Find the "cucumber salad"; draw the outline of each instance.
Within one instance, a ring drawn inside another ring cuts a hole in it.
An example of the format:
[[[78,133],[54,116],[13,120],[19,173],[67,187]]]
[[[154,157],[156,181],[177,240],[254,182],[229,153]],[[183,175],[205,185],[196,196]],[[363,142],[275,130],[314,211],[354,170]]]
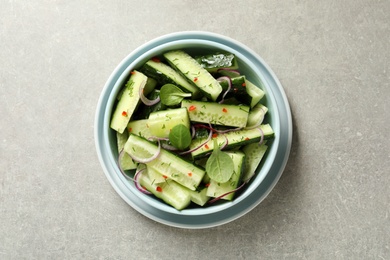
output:
[[[118,150],[118,164],[124,176],[134,182],[139,191],[156,197],[179,211],[190,206],[206,206],[218,200],[232,201],[239,190],[247,184],[254,175],[262,160],[274,135],[271,125],[265,119],[268,108],[261,103],[264,94],[263,90],[247,79],[241,72],[234,54],[223,52],[217,52],[196,56],[182,50],[172,50],[149,60],[139,68],[131,71],[125,85],[119,92],[110,123],[110,128],[116,131]]]

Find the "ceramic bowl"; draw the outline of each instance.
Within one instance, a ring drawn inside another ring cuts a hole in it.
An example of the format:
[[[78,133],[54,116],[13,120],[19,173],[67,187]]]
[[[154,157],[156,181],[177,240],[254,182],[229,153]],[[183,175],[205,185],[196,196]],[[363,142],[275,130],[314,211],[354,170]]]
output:
[[[149,218],[166,225],[184,228],[208,228],[228,223],[246,214],[259,204],[271,191],[279,179],[286,165],[290,150],[292,138],[292,124],[290,108],[284,91],[276,76],[260,56],[243,44],[231,38],[211,32],[188,31],[184,32],[173,33],[159,37],[148,42],[136,49],[123,59],[111,74],[104,87],[97,105],[95,121],[95,142],[99,159],[105,174],[112,186],[120,196],[124,200],[134,209]],[[152,196],[139,192],[133,183],[125,178],[121,173],[117,165],[118,156],[115,133],[109,126],[117,94],[124,85],[131,70],[137,69],[148,60],[165,52],[177,49],[182,49],[192,54],[217,51],[227,51],[235,54],[238,60],[241,73],[256,85],[261,87],[265,93],[265,97],[260,102],[269,108],[267,120],[274,130],[275,136],[269,147],[266,155],[257,171],[255,176],[245,188],[238,193],[234,200],[230,202],[226,201],[211,204],[206,207],[192,207],[179,211]]]

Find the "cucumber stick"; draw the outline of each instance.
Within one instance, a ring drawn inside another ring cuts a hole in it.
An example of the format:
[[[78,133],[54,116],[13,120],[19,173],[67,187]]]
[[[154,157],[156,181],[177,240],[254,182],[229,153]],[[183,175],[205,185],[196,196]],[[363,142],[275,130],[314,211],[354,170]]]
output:
[[[156,197],[161,199],[168,204],[172,206],[178,210],[181,210],[185,208],[190,204],[191,200],[190,190],[184,187],[171,179],[167,179],[163,182],[159,182],[155,181],[162,175],[155,171],[151,171],[149,167],[147,167],[147,170],[143,171],[140,175],[139,179],[140,185],[141,185],[156,196]]]
[[[241,177],[243,173],[244,169],[245,155],[242,151],[234,151],[232,152],[225,152],[233,159],[234,169],[233,174],[229,181],[223,183],[219,183],[211,179],[207,191],[207,196],[212,197],[217,197],[228,193],[230,193],[222,197],[222,199],[227,200],[232,200],[235,192],[231,192],[239,186]]]
[[[163,110],[151,113],[149,117],[148,122],[149,129],[152,135],[163,138],[168,138],[170,132],[173,127],[179,124],[184,124],[189,130],[190,126],[190,122],[186,108],[175,108],[177,109]]]
[[[206,172],[204,170],[185,160],[163,149],[162,148],[157,158],[145,164],[149,167],[163,175],[175,181],[191,190],[196,190]],[[130,135],[123,149],[131,156],[134,156],[138,158],[150,158],[158,152],[158,146],[155,144],[143,138],[136,135],[130,134]]]
[[[199,64],[208,71],[212,73],[216,73],[219,69],[223,68],[224,69],[228,68],[229,69],[233,69],[237,70],[238,68],[238,64],[235,55],[231,53],[215,53],[213,54],[206,55],[202,56],[199,56],[195,57],[195,58]]]
[[[146,139],[147,139],[153,136],[150,130],[149,123],[148,125],[149,120],[147,119],[140,119],[142,120],[138,120],[130,121],[127,127],[129,133],[131,133],[145,138]]]
[[[264,118],[266,113],[268,112],[268,108],[265,106],[259,103],[256,105],[250,110],[247,123],[247,127],[252,127],[257,125],[262,122]]]
[[[168,65],[159,61],[149,60],[142,66],[141,71],[147,76],[156,79],[159,84],[162,85],[169,83],[176,85],[184,91],[192,94],[193,97],[196,98],[200,97],[201,93],[199,89],[195,86],[187,81],[187,79],[171,67]]]
[[[252,98],[250,105],[252,108],[263,98],[264,94],[265,94],[263,90],[250,81],[246,79],[246,87],[248,95],[250,95]]]
[[[137,163],[135,163],[129,155],[125,152],[124,152],[123,156],[120,158],[119,163],[123,171],[124,170],[132,170],[137,168]],[[116,131],[118,149],[118,153],[120,153],[124,147],[129,135],[127,131],[124,131],[122,134]]]
[[[122,94],[114,112],[111,120],[110,127],[119,133],[123,133],[127,126],[129,122],[132,115],[140,103],[140,99],[139,94],[140,88],[144,87],[147,81],[147,77],[139,71],[133,70],[130,78],[126,84]]]
[[[244,152],[247,158],[245,162],[245,171],[243,177],[243,181],[246,181],[250,179],[255,173],[256,168],[258,167],[267,150],[268,146],[267,147],[266,142],[262,143],[264,144],[259,145],[256,143],[249,144],[243,147],[242,151]]]
[[[222,104],[211,102],[198,101],[188,100],[182,100],[181,106],[187,109],[190,120],[195,122],[208,123],[219,125],[229,126],[236,127],[244,127],[246,126],[250,108],[244,105],[232,105]]]
[[[223,149],[228,150],[239,146],[246,145],[252,143],[258,143],[263,135],[264,140],[274,137],[274,132],[272,128],[269,124],[264,124],[259,126],[260,130],[256,128],[250,129],[245,129],[237,131],[233,131],[223,134],[216,136],[218,145],[221,147],[225,144],[226,140],[228,141],[228,145]],[[191,154],[194,159],[203,157],[212,152],[214,147],[213,140],[209,140],[198,149],[192,152]],[[193,149],[205,142],[208,138],[197,138],[199,139],[194,139],[190,145],[189,149]]]
[[[196,86],[204,93],[206,97],[212,99],[210,100],[216,101],[222,91],[222,88],[218,81],[204,68],[192,57],[185,52],[180,50],[165,52],[164,56],[171,66],[180,72],[184,76],[188,79],[188,81]]]

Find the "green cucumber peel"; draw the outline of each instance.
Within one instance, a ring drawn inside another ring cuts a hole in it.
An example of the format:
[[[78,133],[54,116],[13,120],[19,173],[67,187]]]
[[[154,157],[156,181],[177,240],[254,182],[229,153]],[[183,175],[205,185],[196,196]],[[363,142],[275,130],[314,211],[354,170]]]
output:
[[[180,150],[183,150],[187,148],[190,144],[192,140],[191,134],[189,129],[183,124],[178,124],[172,128],[169,134],[169,140],[171,144],[175,147]]]
[[[212,153],[208,159],[206,163],[206,171],[209,177],[215,181],[220,183],[224,183],[228,181],[231,177],[234,171],[234,164],[232,158],[226,153],[220,150],[216,138],[213,139],[214,147],[213,151]]]
[[[191,93],[186,93],[180,89],[180,88],[173,84],[167,84],[163,85],[160,90],[160,97],[161,101],[164,105],[171,106],[179,105],[183,99],[187,97],[191,97]]]

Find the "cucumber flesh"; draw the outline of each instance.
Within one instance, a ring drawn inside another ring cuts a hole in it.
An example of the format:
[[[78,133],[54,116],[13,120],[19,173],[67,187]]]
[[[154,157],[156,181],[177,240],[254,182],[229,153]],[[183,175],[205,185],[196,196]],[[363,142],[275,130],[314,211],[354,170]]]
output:
[[[191,190],[196,190],[201,182],[205,172],[204,170],[185,160],[163,149],[162,148],[157,158],[145,164],[150,168],[166,176]],[[143,138],[136,135],[130,134],[130,135],[125,145],[124,150],[132,156],[139,158],[149,158],[156,154],[158,150],[157,145]]]
[[[169,63],[173,67],[177,70],[184,76],[193,84],[199,88],[207,97],[215,102],[222,91],[222,88],[217,80],[205,69],[192,57],[183,51],[178,50],[176,51],[171,51],[164,54],[164,56]]]
[[[140,72],[133,70],[130,78],[126,84],[120,99],[112,116],[110,127],[119,133],[123,133],[129,121],[140,102],[139,93],[140,88],[144,87],[147,81],[147,77]]]
[[[188,100],[182,100],[181,106],[187,109],[190,120],[194,122],[207,123],[235,127],[246,127],[250,107],[243,105],[239,106],[233,105],[222,104],[211,102],[198,101]]]
[[[175,108],[177,109],[164,110],[151,113],[148,120],[148,123],[151,134],[158,137],[165,138],[169,137],[169,133],[173,127],[179,124],[183,124],[190,130],[190,122],[186,108]]]
[[[160,183],[156,182],[156,178],[159,178],[159,173],[152,171],[148,168],[140,174],[139,180],[140,185],[155,195],[156,197],[161,199],[168,204],[172,206],[178,210],[181,210],[185,208],[190,204],[191,200],[190,190],[182,186],[174,181],[170,179],[166,179],[165,181]]]
[[[264,135],[263,138],[264,140],[272,138],[274,136],[274,132],[272,128],[269,124],[264,124],[259,126],[260,130],[256,128],[252,129],[245,129],[237,131],[234,131],[223,134],[217,135],[217,142],[220,147],[225,144],[227,138],[229,144],[224,148],[227,150],[240,146],[245,145],[252,143],[257,143],[261,140],[261,136]],[[198,159],[205,156],[213,151],[214,145],[213,140],[210,140],[198,149],[192,152],[191,154],[194,159]],[[197,138],[199,139],[194,139],[190,145],[189,149],[193,149],[205,142],[208,138]]]
[[[197,98],[201,96],[200,90],[195,86],[187,81],[187,79],[171,67],[164,63],[159,61],[149,60],[143,66],[140,70],[149,77],[156,79],[159,84],[162,85],[170,83],[176,85],[184,91],[188,93],[192,93],[192,98]]]
[[[268,109],[267,107],[259,103],[256,105],[250,110],[247,123],[247,127],[250,127],[255,126],[262,122],[264,118],[266,113],[267,113]]]
[[[220,199],[227,200],[232,200],[234,196],[235,192],[231,192],[239,186],[242,174],[244,170],[245,154],[239,151],[234,152],[225,152],[232,158],[234,165],[234,171],[232,177],[227,182],[223,183],[219,183],[211,179],[207,191],[207,196],[214,197],[218,197],[224,194],[230,193]]]
[[[248,180],[252,177],[254,176],[256,169],[260,163],[266,152],[268,147],[265,142],[260,145],[256,143],[249,144],[243,147],[242,151],[244,152],[247,158],[245,162],[245,171],[243,177],[243,181],[247,181]]]
[[[190,191],[191,201],[198,205],[203,206],[205,205],[210,198],[207,194],[207,187],[203,187],[199,192],[198,190],[194,191]]]
[[[125,152],[124,153],[122,157],[120,157],[119,163],[123,171],[124,170],[132,170],[137,168],[137,163],[135,163],[129,155]],[[122,134],[116,131],[118,149],[118,153],[120,153],[124,147],[129,135],[127,131],[124,131]]]
[[[250,95],[252,98],[250,105],[252,109],[256,104],[258,104],[261,99],[263,98],[264,94],[265,94],[263,90],[250,81],[246,79],[246,87],[248,95]]]
[[[153,135],[150,130],[150,128],[148,122],[149,122],[148,119],[144,119],[140,120],[136,120],[129,122],[128,127],[127,125],[128,132],[145,138],[146,139],[147,139],[153,136]]]

